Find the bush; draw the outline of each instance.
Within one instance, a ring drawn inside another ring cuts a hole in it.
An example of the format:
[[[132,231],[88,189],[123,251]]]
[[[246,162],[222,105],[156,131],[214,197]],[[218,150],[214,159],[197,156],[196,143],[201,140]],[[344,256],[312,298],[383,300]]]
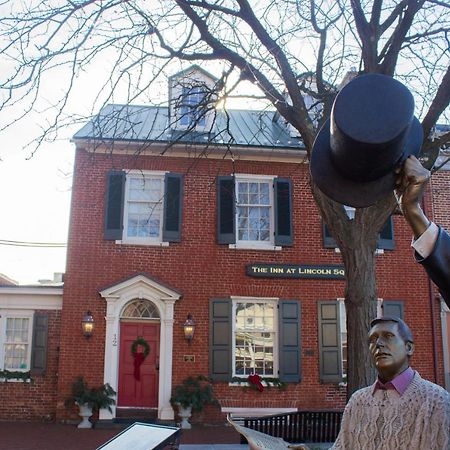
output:
[[[175,387],[170,401],[172,405],[180,405],[184,408],[191,406],[193,411],[201,412],[206,404],[212,404],[217,405],[219,404],[214,395],[211,384],[208,378],[202,375],[195,376],[197,377],[190,376],[185,379],[182,384]]]
[[[92,408],[93,412],[106,408],[112,413],[111,405],[116,403],[112,397],[116,395],[116,393],[112,387],[107,383],[99,387],[89,388],[84,378],[80,376],[76,380],[72,385],[72,395],[66,399],[65,404],[67,408],[74,403],[80,405],[87,404]]]

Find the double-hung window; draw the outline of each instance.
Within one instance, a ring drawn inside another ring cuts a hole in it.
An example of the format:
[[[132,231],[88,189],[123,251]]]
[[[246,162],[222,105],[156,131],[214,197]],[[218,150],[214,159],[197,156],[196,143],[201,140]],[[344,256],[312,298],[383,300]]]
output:
[[[206,124],[206,103],[205,105],[206,95],[205,87],[199,86],[194,86],[190,87],[182,87],[181,102],[179,109],[179,116],[180,114],[179,122],[181,126],[192,127],[198,126],[203,128]]]
[[[2,313],[0,320],[0,369],[11,371],[26,371],[30,370],[32,335],[32,326],[33,312],[9,313],[7,311]]]
[[[277,345],[277,305],[276,301],[270,300],[237,299],[233,301],[233,375],[246,377],[253,373],[263,376],[273,377],[278,370],[276,349]]]
[[[104,238],[108,240],[117,240],[126,244],[151,245],[162,245],[171,242],[179,242],[181,238],[182,181],[182,175],[172,173],[145,171],[112,171],[108,173],[107,186]]]
[[[125,219],[124,228],[124,241],[140,243],[139,242],[161,241],[163,216],[164,184],[164,174],[149,174],[129,174],[127,178],[125,195],[126,199],[124,215]]]
[[[271,189],[274,180],[244,179],[240,179],[236,177],[237,195],[237,211],[236,216],[237,242],[268,243],[273,244],[273,189]]]
[[[291,183],[289,179],[279,178],[272,176],[237,174],[233,176],[224,176],[218,177],[218,204],[217,208],[218,238],[218,244],[230,244],[238,248],[263,249],[273,249],[277,247],[293,245]]]

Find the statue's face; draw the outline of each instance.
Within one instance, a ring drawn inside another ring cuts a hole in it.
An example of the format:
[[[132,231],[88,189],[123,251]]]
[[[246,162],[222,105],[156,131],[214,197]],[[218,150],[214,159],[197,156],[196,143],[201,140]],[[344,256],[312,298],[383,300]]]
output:
[[[409,342],[405,342],[399,333],[397,322],[379,322],[372,327],[369,333],[369,349],[375,366],[381,379],[385,382],[389,381],[402,372],[409,366],[409,357],[413,352],[413,344]]]

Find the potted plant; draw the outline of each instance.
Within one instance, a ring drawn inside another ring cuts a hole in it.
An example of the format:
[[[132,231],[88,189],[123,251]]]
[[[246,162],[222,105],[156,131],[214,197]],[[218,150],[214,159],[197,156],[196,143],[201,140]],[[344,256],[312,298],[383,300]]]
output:
[[[188,420],[191,416],[192,412],[201,412],[206,404],[218,404],[218,402],[214,395],[211,384],[208,378],[202,375],[190,376],[183,380],[181,384],[175,387],[173,394],[170,400],[171,404],[178,407],[178,415],[182,418],[181,428],[190,429],[191,425]]]
[[[72,385],[72,391],[71,396],[66,399],[65,404],[67,408],[74,403],[79,406],[79,414],[83,420],[78,426],[78,428],[92,428],[92,424],[89,420],[93,413],[103,408],[107,408],[111,413],[111,405],[115,405],[115,400],[112,398],[116,393],[112,387],[107,383],[97,387],[89,388],[84,378],[80,376],[76,380]]]

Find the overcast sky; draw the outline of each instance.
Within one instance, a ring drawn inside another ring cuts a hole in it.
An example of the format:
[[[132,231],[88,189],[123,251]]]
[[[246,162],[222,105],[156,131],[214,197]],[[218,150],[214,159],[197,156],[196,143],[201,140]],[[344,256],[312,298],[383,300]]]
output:
[[[29,159],[30,151],[22,150],[29,135],[27,127],[33,128],[33,123],[25,120],[4,134],[0,134],[1,159],[0,164],[0,201],[2,216],[0,223],[0,272],[21,283],[32,283],[42,279],[53,279],[53,272],[64,272],[66,247],[55,248],[18,245],[6,245],[5,241],[32,242],[56,244],[66,243],[67,239],[73,153],[73,145],[67,140],[43,145],[35,155]]]

